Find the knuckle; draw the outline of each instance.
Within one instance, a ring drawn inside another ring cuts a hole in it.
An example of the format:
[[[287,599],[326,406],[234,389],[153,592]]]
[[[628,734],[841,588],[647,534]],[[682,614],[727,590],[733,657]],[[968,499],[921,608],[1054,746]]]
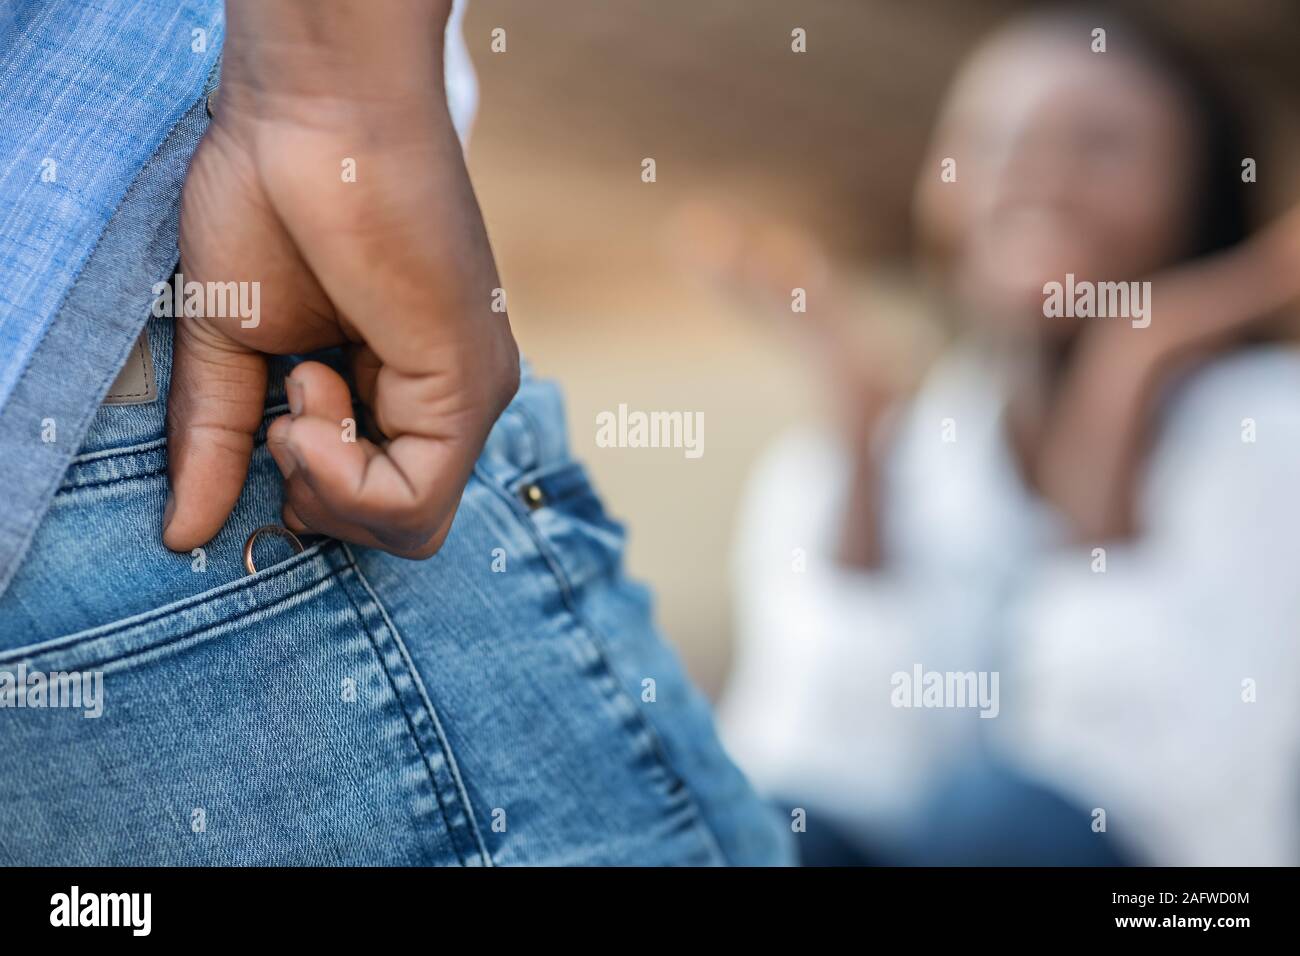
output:
[[[405,537],[417,537],[421,539],[427,538],[434,529],[433,524],[426,509],[415,505],[411,505],[389,512],[384,523],[388,531],[397,535]]]
[[[435,534],[419,546],[407,549],[400,556],[415,560],[424,560],[433,556],[440,550],[446,539],[446,532],[440,532]]]
[[[376,537],[387,550],[398,556],[415,560],[422,560],[431,557],[439,551],[445,542],[450,530],[451,524],[450,520],[435,523],[427,520],[427,515],[422,515],[426,519],[418,526],[406,531],[400,531],[391,527],[375,532]]]
[[[414,556],[423,549],[430,539],[431,529],[420,527],[398,527],[392,524],[388,524],[383,527],[372,530],[376,538],[387,551],[403,556]]]

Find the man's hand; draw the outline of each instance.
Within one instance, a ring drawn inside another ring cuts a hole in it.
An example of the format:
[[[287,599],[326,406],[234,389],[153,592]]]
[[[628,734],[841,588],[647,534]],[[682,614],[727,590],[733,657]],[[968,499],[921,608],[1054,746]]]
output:
[[[449,4],[444,0],[336,0],[324,6],[276,0],[228,0],[229,26],[223,81],[215,120],[193,158],[182,198],[180,248],[185,281],[260,283],[260,322],[246,329],[238,317],[177,318],[168,425],[171,489],[163,535],[166,546],[184,551],[205,543],[223,526],[241,492],[265,403],[267,354],[293,354],[342,345],[351,348],[356,392],[383,440],[369,441],[354,420],[353,397],[345,380],[320,362],[300,364],[286,383],[291,413],[272,423],[267,443],[286,480],[285,525],[415,557],[428,557],[440,547],[488,431],[518,386],[518,355],[505,314],[491,310],[499,278],[447,107],[442,78],[442,36]]]

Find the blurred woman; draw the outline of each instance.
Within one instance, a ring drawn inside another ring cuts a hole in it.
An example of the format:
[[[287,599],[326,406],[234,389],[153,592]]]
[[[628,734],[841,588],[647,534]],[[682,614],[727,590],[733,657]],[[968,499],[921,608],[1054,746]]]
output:
[[[1300,497],[1300,358],[1288,348],[1249,342],[1300,290],[1300,216],[1249,236],[1242,146],[1231,114],[1191,63],[1156,34],[1112,15],[1058,10],[1020,18],[980,45],[951,90],[915,191],[918,234],[957,339],[904,403],[896,393],[897,360],[855,349],[844,299],[813,255],[761,239],[740,252],[747,283],[808,290],[808,315],[795,316],[841,413],[838,433],[799,432],[782,440],[759,466],[743,510],[736,571],[741,646],[722,716],[733,752],[758,783],[806,813],[804,846],[809,862],[1250,864],[1296,862],[1300,792]],[[1080,289],[1091,283],[1136,283],[1125,315],[1068,318],[1048,300],[1052,282]],[[1094,52],[1095,27],[1106,29],[1106,51]]]

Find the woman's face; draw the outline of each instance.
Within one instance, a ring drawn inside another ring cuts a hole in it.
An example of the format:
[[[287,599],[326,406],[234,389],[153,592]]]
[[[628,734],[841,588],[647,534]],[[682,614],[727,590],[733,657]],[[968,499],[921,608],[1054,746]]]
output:
[[[1185,247],[1190,221],[1194,138],[1186,106],[1175,89],[1133,55],[1120,52],[1092,53],[1088,33],[1072,36],[1039,28],[1002,33],[979,50],[956,82],[936,132],[930,156],[917,187],[916,209],[923,237],[946,264],[951,287],[965,311],[1009,334],[1069,333],[1072,319],[1043,318],[1043,284],[1073,273],[1077,281],[1130,281],[1176,259]],[[940,175],[944,158],[956,160],[956,182],[944,182]]]

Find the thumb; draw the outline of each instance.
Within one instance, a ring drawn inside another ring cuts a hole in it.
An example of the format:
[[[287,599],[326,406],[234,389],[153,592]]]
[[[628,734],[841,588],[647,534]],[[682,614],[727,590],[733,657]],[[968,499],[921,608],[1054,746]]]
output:
[[[255,435],[263,420],[267,375],[266,359],[261,353],[236,343],[202,319],[181,318],[176,321],[172,374],[168,401],[167,424],[170,492],[164,517],[162,542],[173,551],[187,551],[207,543],[220,529],[240,496],[247,474]]]

